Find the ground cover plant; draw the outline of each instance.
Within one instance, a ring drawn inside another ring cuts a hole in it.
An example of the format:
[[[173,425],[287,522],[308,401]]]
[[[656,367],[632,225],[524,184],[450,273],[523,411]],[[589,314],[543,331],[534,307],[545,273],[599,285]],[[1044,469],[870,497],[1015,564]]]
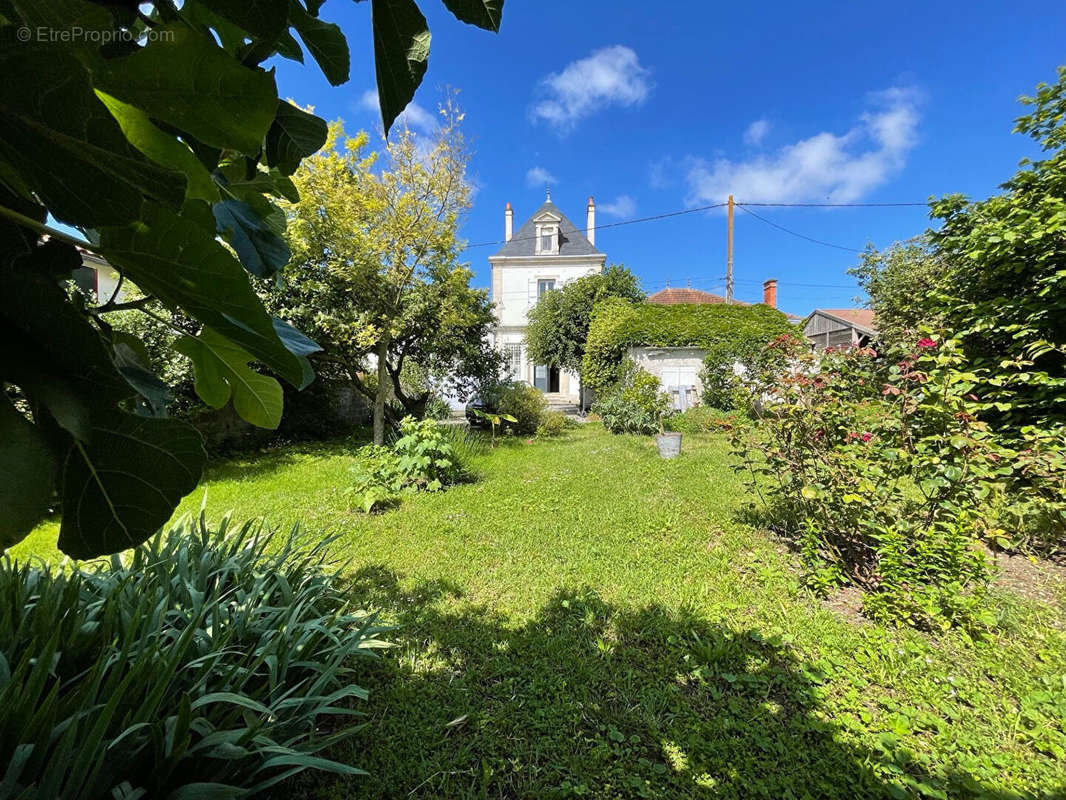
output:
[[[324,758],[322,751],[354,735],[362,713],[355,707],[367,694],[356,682],[366,657],[383,646],[373,616],[353,609],[327,556],[329,541],[300,547],[292,536],[274,541],[260,524],[230,528],[225,521],[213,528],[187,519],[129,554],[125,564],[116,557],[73,571],[0,561],[0,763],[6,764],[0,797],[81,800],[101,798],[236,798],[260,792],[308,768],[359,775],[358,760],[341,763]]]
[[[1024,568],[1024,596],[993,583],[985,600],[996,622],[977,637],[956,629],[934,635],[869,622],[847,591],[821,599],[805,589],[797,555],[745,516],[746,489],[729,467],[728,434],[688,435],[684,459],[663,461],[648,438],[608,434],[595,423],[533,444],[508,436],[473,459],[479,481],[407,497],[394,509],[370,516],[352,512],[336,480],[355,462],[358,442],[306,445],[264,452],[211,465],[204,487],[209,518],[233,509],[238,518],[263,515],[282,527],[300,519],[308,531],[331,531],[335,556],[351,560],[354,598],[402,627],[386,637],[395,643],[358,683],[370,691],[368,727],[327,755],[368,770],[369,776],[319,779],[309,775],[280,794],[322,800],[358,798],[544,798],[858,797],[1052,798],[1066,789],[1063,721],[1066,717],[1066,590],[1054,574],[1023,559],[995,557],[1009,574]],[[54,529],[36,532],[19,549],[53,553]],[[200,495],[188,499],[183,509],[197,510]]]

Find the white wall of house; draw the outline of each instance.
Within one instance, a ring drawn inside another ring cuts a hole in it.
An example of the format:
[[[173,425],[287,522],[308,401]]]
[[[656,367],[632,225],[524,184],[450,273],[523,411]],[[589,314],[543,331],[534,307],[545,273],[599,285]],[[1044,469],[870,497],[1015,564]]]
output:
[[[675,410],[683,410],[698,403],[703,390],[699,376],[707,350],[687,347],[630,347],[627,355],[639,367],[658,378],[663,389],[670,397]]]

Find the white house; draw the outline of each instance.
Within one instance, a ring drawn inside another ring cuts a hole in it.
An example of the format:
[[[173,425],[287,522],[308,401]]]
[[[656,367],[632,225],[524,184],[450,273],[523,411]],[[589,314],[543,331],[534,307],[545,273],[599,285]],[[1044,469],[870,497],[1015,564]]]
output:
[[[505,245],[489,259],[491,267],[491,294],[497,319],[494,342],[505,354],[509,371],[514,379],[529,383],[545,393],[550,401],[573,404],[580,403],[581,386],[579,376],[558,368],[530,362],[524,343],[528,312],[545,292],[554,290],[577,278],[602,271],[607,257],[595,247],[595,208],[593,198],[588,199],[585,232],[581,232],[552,202],[549,190],[546,200],[526,222],[512,234],[513,212],[509,202],[505,210]]]

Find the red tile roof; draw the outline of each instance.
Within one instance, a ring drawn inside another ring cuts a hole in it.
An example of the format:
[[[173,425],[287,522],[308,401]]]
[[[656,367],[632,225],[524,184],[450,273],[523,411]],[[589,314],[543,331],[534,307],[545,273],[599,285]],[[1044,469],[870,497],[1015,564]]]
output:
[[[845,321],[865,328],[871,330],[876,330],[876,323],[875,312],[871,309],[817,309]]]
[[[649,295],[647,299],[648,303],[664,305],[683,304],[719,304],[727,302],[725,297],[704,291],[690,288],[679,288],[669,287]],[[735,302],[739,305],[748,305],[739,301]]]

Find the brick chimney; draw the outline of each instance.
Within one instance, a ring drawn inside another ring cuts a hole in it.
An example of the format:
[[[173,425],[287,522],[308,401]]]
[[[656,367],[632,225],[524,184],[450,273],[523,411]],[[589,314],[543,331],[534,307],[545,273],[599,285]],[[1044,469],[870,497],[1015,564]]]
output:
[[[767,279],[763,285],[763,303],[772,308],[777,308],[777,279]]]
[[[588,200],[587,209],[587,224],[586,235],[589,242],[594,245],[595,243],[595,209],[594,200],[591,195]]]
[[[507,202],[505,210],[505,241],[508,242],[512,239],[513,219],[513,213],[510,202]]]

